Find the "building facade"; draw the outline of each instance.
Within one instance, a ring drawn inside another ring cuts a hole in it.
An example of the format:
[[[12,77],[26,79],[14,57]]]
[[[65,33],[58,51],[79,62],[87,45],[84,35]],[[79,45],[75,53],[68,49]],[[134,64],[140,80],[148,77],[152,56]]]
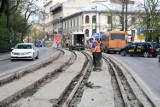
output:
[[[93,33],[102,33],[106,34],[108,31],[115,30],[122,30],[122,23],[126,23],[124,22],[126,21],[122,20],[122,4],[121,4],[116,0],[104,0],[107,2],[100,2],[96,0],[69,0],[67,1],[62,3],[58,3],[51,7],[50,10],[50,11],[52,14],[53,19],[52,20],[52,30],[54,34],[60,34],[64,36],[64,38],[70,36],[72,32],[83,32],[87,35],[87,39],[89,39]],[[127,28],[128,34],[128,35],[135,36],[136,39],[138,24],[138,16],[136,13],[139,11],[135,5],[134,1],[132,0],[133,1],[129,1],[128,16],[127,14],[128,20],[127,18],[128,24]]]
[[[45,19],[45,24],[44,28],[46,35],[53,35],[54,32],[53,27],[54,27],[53,25],[53,21],[54,17],[53,19],[53,13],[51,11],[51,7],[52,7],[58,3],[61,3],[66,1],[68,0],[44,0],[44,5]]]

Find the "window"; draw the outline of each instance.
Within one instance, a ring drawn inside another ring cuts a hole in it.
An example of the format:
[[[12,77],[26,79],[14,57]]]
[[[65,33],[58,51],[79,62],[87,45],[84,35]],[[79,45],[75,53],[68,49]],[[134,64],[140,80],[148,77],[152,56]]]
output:
[[[72,27],[72,19],[71,21],[71,29]]]
[[[79,17],[77,17],[77,26],[79,26]]]
[[[96,29],[93,29],[92,32],[92,34],[96,33]]]
[[[69,28],[69,21],[67,21],[67,28]]]
[[[125,35],[123,34],[111,34],[111,40],[125,40]]]
[[[75,27],[75,18],[73,21],[73,27]]]
[[[87,28],[85,31],[86,36],[89,37],[89,30]]]
[[[92,23],[96,23],[96,16],[95,14],[92,18]]]
[[[89,17],[88,14],[85,18],[85,23],[89,23]]]
[[[110,29],[108,29],[108,31],[113,31]]]
[[[131,32],[132,36],[136,37],[135,36],[135,30],[132,30]]]
[[[112,16],[108,16],[108,24],[111,24],[112,22]]]
[[[65,30],[67,27],[67,22],[65,22]]]

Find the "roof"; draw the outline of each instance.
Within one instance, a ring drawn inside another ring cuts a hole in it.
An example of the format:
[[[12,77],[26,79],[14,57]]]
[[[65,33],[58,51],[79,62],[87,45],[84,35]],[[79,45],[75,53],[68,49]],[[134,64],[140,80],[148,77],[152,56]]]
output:
[[[77,8],[74,13],[67,15],[69,16],[63,17],[66,19],[75,15],[80,14],[84,12],[122,12],[122,4],[114,4],[108,1],[109,2],[102,2],[92,3],[89,5],[83,8]],[[144,11],[142,8],[138,8],[138,2],[135,1],[135,4],[128,4],[128,13],[135,13],[139,12]]]
[[[122,10],[122,5],[120,4],[115,4],[108,2],[99,2],[95,3],[90,3],[92,4],[84,8],[77,10],[77,12],[78,12],[82,11],[80,12],[85,11],[97,11],[100,12],[98,11],[102,12],[105,11],[103,12],[109,11],[107,12],[114,11],[121,12]],[[138,8],[138,4],[136,1],[135,4],[128,4],[128,12],[140,12],[140,8]]]
[[[16,45],[33,45],[33,43],[19,43]]]

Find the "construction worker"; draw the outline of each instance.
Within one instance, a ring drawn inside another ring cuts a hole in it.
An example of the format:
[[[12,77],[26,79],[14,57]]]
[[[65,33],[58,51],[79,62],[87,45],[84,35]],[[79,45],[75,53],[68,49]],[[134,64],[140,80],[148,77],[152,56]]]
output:
[[[69,46],[69,40],[67,38],[65,42],[66,48],[70,47]]]
[[[101,70],[101,61],[102,55],[101,54],[100,43],[98,43],[98,41],[93,39],[92,37],[90,40],[90,41],[92,44],[90,48],[91,48],[91,50],[93,57],[93,62],[94,68],[93,69],[94,71],[99,70]]]

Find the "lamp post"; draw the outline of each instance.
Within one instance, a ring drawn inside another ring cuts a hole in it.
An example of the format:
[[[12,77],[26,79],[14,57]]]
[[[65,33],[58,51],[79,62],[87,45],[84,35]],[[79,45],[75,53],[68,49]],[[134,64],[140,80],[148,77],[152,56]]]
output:
[[[128,18],[127,20],[128,12],[128,0],[125,0],[125,6],[126,4],[125,8],[126,7],[125,11],[126,9],[125,18],[125,31],[127,31],[128,23]]]

